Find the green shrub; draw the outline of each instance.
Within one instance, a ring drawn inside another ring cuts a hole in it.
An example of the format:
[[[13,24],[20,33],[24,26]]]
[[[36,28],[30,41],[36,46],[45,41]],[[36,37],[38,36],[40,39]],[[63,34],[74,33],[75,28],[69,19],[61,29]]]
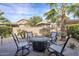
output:
[[[67,26],[68,32],[67,30],[68,35],[72,35],[72,37],[78,39],[79,41],[79,24],[75,25],[73,25]]]
[[[7,37],[9,37],[11,35],[12,31],[12,27],[6,26],[2,27],[0,27],[0,36]]]
[[[70,46],[68,46],[72,49],[74,49],[76,47],[74,43],[70,43]]]
[[[40,31],[40,35],[41,34],[44,36],[49,37],[50,35],[50,29],[45,28],[41,28],[43,29],[40,29],[39,33]]]

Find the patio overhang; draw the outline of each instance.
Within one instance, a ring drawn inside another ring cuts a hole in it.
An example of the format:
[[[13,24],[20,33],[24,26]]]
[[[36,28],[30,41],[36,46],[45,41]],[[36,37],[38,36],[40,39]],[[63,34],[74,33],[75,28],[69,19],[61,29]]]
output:
[[[11,24],[12,27],[19,27],[19,25],[17,24]]]
[[[79,24],[79,19],[74,19],[70,20],[68,20],[67,19],[66,24]]]

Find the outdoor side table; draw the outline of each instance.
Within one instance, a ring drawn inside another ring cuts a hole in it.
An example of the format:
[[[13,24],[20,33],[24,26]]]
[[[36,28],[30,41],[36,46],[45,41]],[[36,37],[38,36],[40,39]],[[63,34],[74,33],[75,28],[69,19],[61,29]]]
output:
[[[41,38],[35,37],[31,39],[32,43],[33,50],[35,51],[44,52],[47,47],[48,42],[46,42],[50,39],[48,38],[43,38],[45,37]]]

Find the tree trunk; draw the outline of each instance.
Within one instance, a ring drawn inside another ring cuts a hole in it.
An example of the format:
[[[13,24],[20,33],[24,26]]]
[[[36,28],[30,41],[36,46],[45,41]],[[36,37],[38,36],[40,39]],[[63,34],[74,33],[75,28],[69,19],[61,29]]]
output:
[[[61,13],[62,11],[61,22],[61,40],[65,40],[66,35],[65,37],[64,33],[65,35],[65,9],[63,8],[65,8],[63,3],[62,2]]]

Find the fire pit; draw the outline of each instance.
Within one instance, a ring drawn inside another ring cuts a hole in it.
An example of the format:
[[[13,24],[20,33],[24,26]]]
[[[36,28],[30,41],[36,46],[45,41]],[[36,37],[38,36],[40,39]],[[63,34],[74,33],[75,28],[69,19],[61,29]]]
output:
[[[34,52],[35,51],[44,52],[46,50],[48,42],[46,42],[50,39],[46,38],[32,38],[32,41],[31,39],[32,43]]]

